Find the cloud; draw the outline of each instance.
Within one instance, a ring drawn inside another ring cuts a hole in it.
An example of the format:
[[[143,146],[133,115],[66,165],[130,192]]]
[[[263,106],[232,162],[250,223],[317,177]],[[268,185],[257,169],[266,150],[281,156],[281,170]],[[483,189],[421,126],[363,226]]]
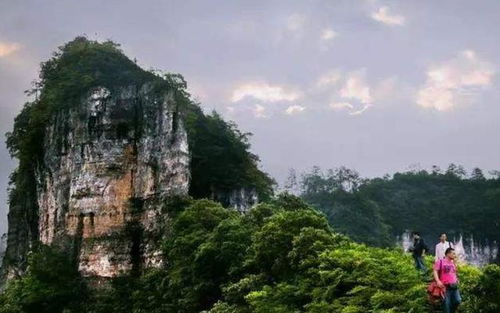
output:
[[[370,91],[370,87],[368,85],[365,80],[365,76],[364,71],[360,71],[356,72],[351,72],[348,76],[343,87],[340,90],[340,97],[347,99],[352,99],[357,100],[363,104],[370,104],[372,100]]]
[[[8,56],[14,53],[20,49],[21,47],[19,44],[15,43],[0,42],[0,58]]]
[[[292,101],[297,100],[300,96],[300,92],[276,85],[271,85],[267,83],[259,82],[253,82],[240,85],[233,91],[231,99],[232,102],[237,102],[247,97],[251,97],[261,101],[268,102],[288,101]]]
[[[327,71],[316,80],[302,90],[294,89],[285,85],[273,84],[263,81],[246,82],[235,86],[230,99],[233,107],[236,102],[238,105],[230,113],[245,113],[258,118],[268,118],[278,114],[297,115],[305,111],[317,112],[328,110],[343,112],[350,115],[360,115],[372,107],[376,101],[387,101],[399,87],[396,77],[391,77],[370,83],[367,78],[367,70],[363,68],[347,72],[339,69],[334,69]],[[300,100],[300,105],[295,101]]]
[[[334,31],[334,30],[330,28],[327,28],[322,31],[321,38],[324,41],[328,41],[332,40],[339,35],[338,34],[338,33]]]
[[[357,115],[362,113],[372,106],[373,102],[372,87],[366,82],[366,70],[360,68],[360,70],[343,73],[337,70],[330,71],[320,77],[315,86],[323,89],[329,88],[330,98],[329,108],[336,111],[345,111],[352,115]]]
[[[389,8],[386,6],[381,6],[377,11],[372,13],[371,15],[372,19],[390,26],[401,26],[405,24],[405,17],[401,15],[392,14],[389,12]]]
[[[285,113],[289,115],[293,115],[304,111],[305,109],[305,107],[298,105],[291,105],[293,106],[289,106],[285,111]]]
[[[326,28],[321,31],[320,40],[320,50],[324,52],[328,50],[332,44],[333,40],[338,36],[338,33],[336,32],[331,28]]]
[[[371,104],[367,104],[365,105],[359,109],[357,110],[351,111],[350,110],[349,115],[359,115],[363,113],[367,110],[373,105]]]
[[[354,106],[351,104],[347,102],[334,102],[329,105],[331,109],[336,110],[340,110],[347,109],[351,110],[354,109]]]
[[[320,88],[334,85],[338,83],[342,77],[342,73],[338,70],[332,70],[322,75],[317,81],[316,86]]]
[[[358,109],[355,108],[355,106],[348,102],[333,102],[335,103],[330,103],[329,106],[332,110],[338,111],[342,111],[344,110],[348,111],[349,116],[350,115],[359,115],[363,113],[372,106],[370,105],[372,104],[367,104],[363,106]]]
[[[471,50],[466,50],[461,52],[455,57],[438,65],[430,67],[426,73],[427,77],[425,84],[418,90],[416,102],[422,107],[435,109],[439,111],[446,111],[450,110],[460,103],[464,97],[472,96],[478,93],[480,89],[485,88],[489,86],[495,73],[493,66],[489,63],[478,58],[475,52]]]
[[[266,109],[263,105],[259,104],[256,104],[253,110],[253,113],[256,118],[264,118],[268,117],[266,113]]]

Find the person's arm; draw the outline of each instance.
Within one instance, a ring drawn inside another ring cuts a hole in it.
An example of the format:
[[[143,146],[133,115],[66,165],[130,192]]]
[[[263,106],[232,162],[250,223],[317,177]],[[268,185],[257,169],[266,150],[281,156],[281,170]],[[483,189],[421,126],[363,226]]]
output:
[[[433,273],[434,279],[439,287],[441,288],[445,288],[444,284],[441,281],[439,275],[440,270],[441,272],[442,264],[442,260],[439,260],[439,262],[435,262],[434,266],[433,267]]]
[[[433,271],[433,275],[435,280],[437,284],[440,288],[444,288],[444,284],[440,281],[439,276],[439,274],[437,270],[435,268]]]

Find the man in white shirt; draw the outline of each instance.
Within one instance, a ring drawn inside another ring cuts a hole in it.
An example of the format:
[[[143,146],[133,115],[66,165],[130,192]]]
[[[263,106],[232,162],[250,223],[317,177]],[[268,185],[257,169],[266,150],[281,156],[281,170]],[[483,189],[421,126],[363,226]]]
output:
[[[445,257],[445,253],[446,249],[450,248],[454,248],[452,243],[447,241],[447,235],[444,233],[440,235],[440,241],[435,247],[435,260],[438,260],[446,258]]]

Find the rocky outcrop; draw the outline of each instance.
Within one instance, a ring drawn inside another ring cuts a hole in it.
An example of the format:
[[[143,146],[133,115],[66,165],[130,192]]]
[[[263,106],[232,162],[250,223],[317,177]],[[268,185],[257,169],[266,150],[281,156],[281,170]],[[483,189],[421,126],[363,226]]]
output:
[[[250,208],[259,202],[259,198],[256,189],[251,187],[241,187],[230,191],[222,192],[218,192],[213,195],[213,199],[221,203],[225,206],[234,209],[243,214],[246,214]]]
[[[43,162],[36,169],[36,198],[38,206],[38,236],[41,243],[60,246],[72,253],[83,276],[113,277],[121,273],[144,267],[159,266],[163,261],[159,243],[168,225],[168,215],[163,212],[170,196],[187,195],[190,180],[187,135],[173,93],[168,91],[156,91],[149,83],[139,87],[133,86],[121,88],[112,92],[105,88],[95,88],[78,104],[71,104],[70,110],[62,110],[53,117],[45,133]],[[17,233],[9,231],[7,254],[24,253],[18,246]],[[7,271],[14,275],[16,264],[11,264]],[[16,221],[9,220],[9,228],[16,228]]]

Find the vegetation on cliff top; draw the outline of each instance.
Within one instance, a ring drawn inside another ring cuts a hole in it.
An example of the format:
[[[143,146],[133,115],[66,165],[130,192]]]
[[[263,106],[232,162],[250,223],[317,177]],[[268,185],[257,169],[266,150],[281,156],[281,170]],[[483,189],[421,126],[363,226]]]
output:
[[[325,313],[408,312],[419,313],[428,312],[425,296],[426,283],[414,268],[411,257],[398,250],[375,248],[355,243],[343,236],[333,232],[322,214],[290,195],[282,195],[271,202],[260,204],[243,216],[212,201],[202,200],[191,202],[174,220],[172,236],[164,241],[167,267],[162,269],[152,269],[140,276],[125,276],[114,279],[108,288],[93,292],[85,288],[73,270],[65,270],[67,261],[56,261],[65,257],[45,250],[32,255],[28,274],[20,280],[12,282],[0,299],[0,313],[57,313],[61,312],[124,313],[190,313],[194,312],[225,313],[285,313],[294,312]],[[500,267],[493,265],[480,269],[464,265],[459,268],[463,301],[461,312],[472,313],[496,313],[500,308]]]

